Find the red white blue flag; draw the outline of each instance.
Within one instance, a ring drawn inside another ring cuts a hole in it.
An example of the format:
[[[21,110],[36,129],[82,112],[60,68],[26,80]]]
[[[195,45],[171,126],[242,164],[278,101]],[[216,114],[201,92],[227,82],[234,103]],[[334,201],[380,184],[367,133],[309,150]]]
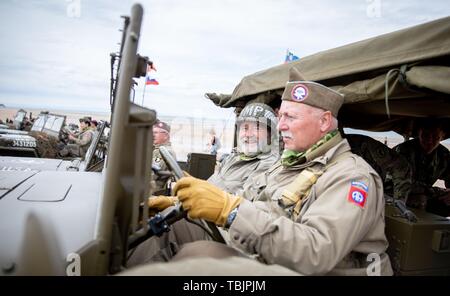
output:
[[[156,70],[153,65],[153,64],[147,66],[147,71],[145,80],[145,84],[148,85],[159,85],[159,83],[156,78],[154,74],[155,74]]]

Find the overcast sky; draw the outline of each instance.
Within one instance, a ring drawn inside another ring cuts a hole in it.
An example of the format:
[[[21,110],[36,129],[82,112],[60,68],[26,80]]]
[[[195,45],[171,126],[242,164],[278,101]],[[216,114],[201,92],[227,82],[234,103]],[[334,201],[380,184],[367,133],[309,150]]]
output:
[[[147,86],[144,105],[156,109],[161,115],[215,117],[227,118],[231,112],[216,107],[203,96],[205,92],[231,93],[242,77],[251,73],[283,63],[287,47],[300,58],[317,52],[450,15],[450,6],[447,1],[406,0],[402,1],[372,0],[329,1],[273,0],[152,0],[140,2],[144,5],[144,19],[139,49],[140,54],[150,57],[157,69],[158,86]],[[121,35],[118,29],[122,27],[121,15],[128,15],[133,1],[79,0],[65,0],[27,1],[1,0],[0,5],[0,38],[0,103],[15,107],[66,109],[86,111],[109,111],[110,52],[117,51]],[[136,101],[142,103],[143,78],[136,89]]]

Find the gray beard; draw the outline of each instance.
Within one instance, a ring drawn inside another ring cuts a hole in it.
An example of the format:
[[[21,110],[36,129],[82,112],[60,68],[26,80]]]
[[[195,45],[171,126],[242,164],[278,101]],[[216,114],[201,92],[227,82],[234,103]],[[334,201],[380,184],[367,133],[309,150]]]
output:
[[[271,148],[271,146],[266,143],[262,143],[252,144],[243,143],[243,141],[239,141],[238,144],[238,151],[243,154],[247,156],[252,157],[260,154],[269,152]]]

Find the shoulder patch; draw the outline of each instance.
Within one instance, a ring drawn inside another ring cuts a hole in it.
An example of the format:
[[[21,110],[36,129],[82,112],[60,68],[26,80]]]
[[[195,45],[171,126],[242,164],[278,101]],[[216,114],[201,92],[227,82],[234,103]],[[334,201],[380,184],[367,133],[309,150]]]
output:
[[[362,182],[354,181],[352,181],[347,199],[348,199],[348,201],[357,205],[362,208],[364,208],[366,202],[368,190],[368,186]]]

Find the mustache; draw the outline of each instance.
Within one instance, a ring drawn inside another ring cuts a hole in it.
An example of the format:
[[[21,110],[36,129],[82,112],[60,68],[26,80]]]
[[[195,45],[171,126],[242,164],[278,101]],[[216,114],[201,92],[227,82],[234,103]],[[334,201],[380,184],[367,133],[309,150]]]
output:
[[[252,143],[257,143],[258,141],[258,137],[254,136],[250,136],[252,137],[242,137],[240,140],[240,142],[245,144]]]
[[[293,136],[291,132],[289,131],[282,131],[281,134],[282,137],[285,138],[292,138]]]

